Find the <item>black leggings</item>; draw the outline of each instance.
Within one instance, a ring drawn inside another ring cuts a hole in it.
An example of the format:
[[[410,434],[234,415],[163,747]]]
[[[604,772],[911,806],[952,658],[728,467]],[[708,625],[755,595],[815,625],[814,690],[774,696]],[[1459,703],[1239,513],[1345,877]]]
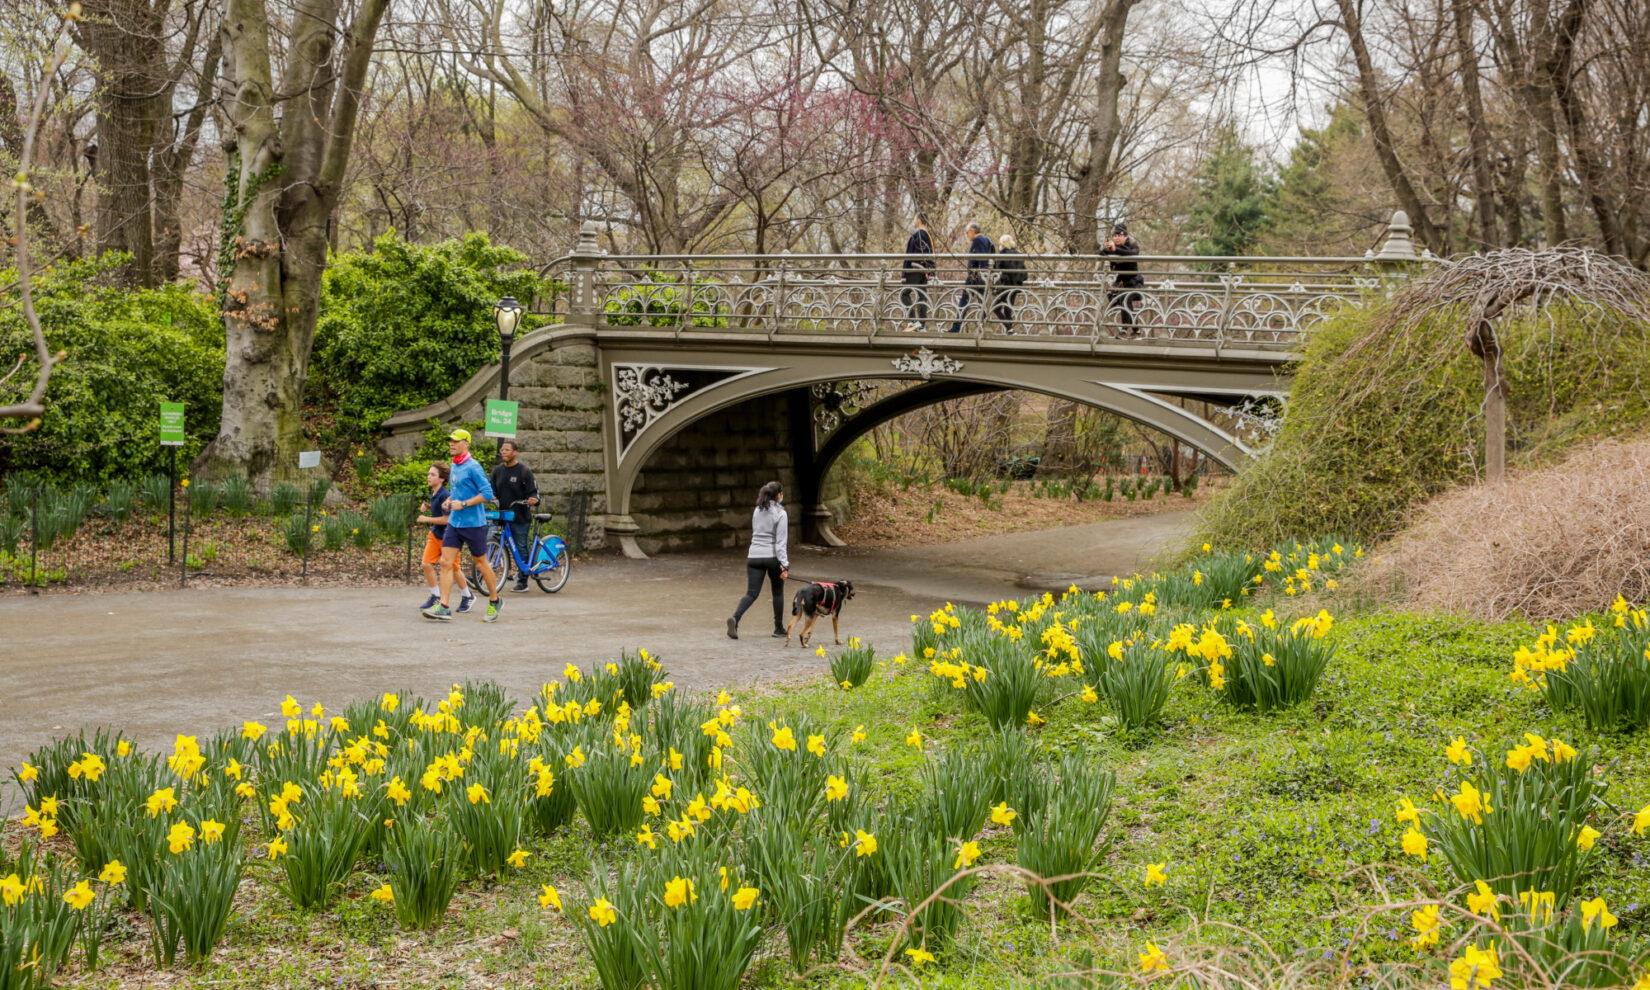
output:
[[[782,567],[776,557],[752,558],[747,560],[747,573],[748,585],[747,592],[738,605],[732,618],[737,622],[759,597],[764,577],[769,578],[772,588],[772,598],[775,630],[783,630],[783,581],[781,577]]]

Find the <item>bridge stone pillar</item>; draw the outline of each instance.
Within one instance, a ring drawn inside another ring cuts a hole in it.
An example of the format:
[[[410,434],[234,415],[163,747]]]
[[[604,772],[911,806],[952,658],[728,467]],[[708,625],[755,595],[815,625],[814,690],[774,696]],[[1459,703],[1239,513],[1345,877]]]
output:
[[[607,506],[602,438],[603,404],[597,347],[592,341],[577,341],[542,351],[511,369],[511,398],[520,402],[520,421],[517,438],[524,462],[533,470],[542,495],[549,504],[560,507],[581,494],[589,500],[581,540],[585,549],[603,547]]]

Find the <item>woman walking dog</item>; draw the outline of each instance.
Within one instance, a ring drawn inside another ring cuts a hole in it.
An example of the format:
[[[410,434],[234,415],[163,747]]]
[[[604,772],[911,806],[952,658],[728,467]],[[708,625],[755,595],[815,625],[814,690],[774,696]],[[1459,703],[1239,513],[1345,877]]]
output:
[[[747,592],[739,602],[733,615],[727,621],[728,638],[737,639],[740,619],[759,597],[764,577],[769,579],[772,589],[774,626],[773,637],[788,638],[783,619],[783,586],[788,574],[788,517],[782,505],[783,490],[779,481],[770,481],[762,487],[753,513],[752,536],[747,555]]]

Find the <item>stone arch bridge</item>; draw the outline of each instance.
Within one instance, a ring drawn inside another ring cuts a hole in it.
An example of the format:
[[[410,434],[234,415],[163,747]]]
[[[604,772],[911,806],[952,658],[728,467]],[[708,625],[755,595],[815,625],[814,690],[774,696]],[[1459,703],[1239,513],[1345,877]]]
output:
[[[585,546],[616,543],[628,554],[733,544],[743,537],[757,486],[778,477],[806,541],[837,544],[827,470],[854,440],[879,424],[937,401],[996,391],[1023,390],[1101,408],[1170,435],[1234,470],[1242,467],[1269,424],[1253,410],[1279,410],[1304,337],[1336,308],[1389,290],[1417,261],[1404,214],[1398,213],[1379,252],[1358,259],[1139,257],[1145,288],[1120,290],[1105,256],[1027,256],[1024,284],[1004,285],[999,271],[967,269],[967,257],[940,256],[926,287],[901,283],[902,255],[620,257],[597,250],[593,225],[586,225],[575,252],[548,267],[568,289],[543,307],[554,315],[550,324],[514,342],[508,396],[521,403],[518,442],[548,496],[588,496]],[[394,454],[411,450],[432,420],[445,424],[480,420],[485,399],[498,396],[500,367],[484,367],[445,400],[391,417],[384,446]],[[1187,400],[1221,412],[1205,418]]]

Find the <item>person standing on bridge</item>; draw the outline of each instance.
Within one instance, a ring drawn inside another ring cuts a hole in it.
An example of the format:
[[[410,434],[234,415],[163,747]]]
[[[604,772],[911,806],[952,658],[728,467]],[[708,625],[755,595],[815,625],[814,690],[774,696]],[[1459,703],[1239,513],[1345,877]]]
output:
[[[773,637],[785,638],[783,603],[784,582],[788,576],[788,517],[782,505],[783,491],[781,483],[777,480],[766,483],[761,489],[753,515],[753,532],[747,555],[747,592],[740,600],[733,615],[727,621],[728,638],[738,639],[738,625],[743,615],[755,602],[760,594],[764,577],[771,582],[774,623]]]
[[[1135,324],[1133,310],[1141,303],[1142,295],[1137,290],[1145,286],[1145,281],[1139,273],[1138,261],[1113,261],[1110,266],[1114,276],[1113,286],[1107,292],[1107,309],[1117,311],[1118,336],[1139,337],[1141,332]],[[1140,250],[1139,243],[1129,234],[1125,221],[1119,220],[1114,223],[1111,236],[1102,243],[1099,254],[1129,257],[1139,256]]]
[[[1027,278],[1027,270],[1023,253],[1018,250],[1013,233],[1006,233],[1001,239],[995,268],[997,275],[994,291],[994,316],[1002,325],[1006,334],[1013,334],[1014,309],[1023,286]]]
[[[919,212],[915,218],[915,228],[908,239],[905,249],[907,257],[902,264],[902,283],[901,302],[906,311],[908,322],[901,328],[906,331],[916,331],[924,329],[929,313],[928,280],[936,265],[932,259],[933,247],[924,216]]]
[[[971,304],[981,299],[988,274],[992,264],[989,256],[996,252],[993,242],[982,233],[978,223],[970,222],[965,228],[965,235],[970,238],[970,259],[967,263],[967,275],[958,300],[958,318],[946,332],[960,334],[962,325],[967,319]]]

